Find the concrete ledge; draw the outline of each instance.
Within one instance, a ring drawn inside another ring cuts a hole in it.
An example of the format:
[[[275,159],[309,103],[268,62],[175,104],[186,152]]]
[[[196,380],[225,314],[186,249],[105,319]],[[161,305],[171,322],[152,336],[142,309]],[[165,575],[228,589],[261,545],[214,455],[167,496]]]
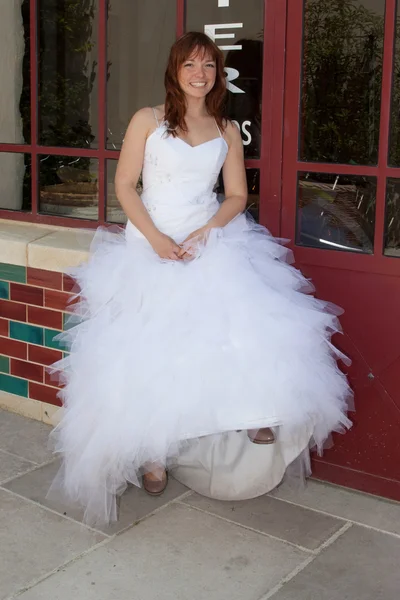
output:
[[[52,227],[29,223],[21,224],[6,220],[0,220],[0,262],[21,266],[26,266],[58,272],[62,272],[68,267],[76,266],[88,259],[90,246],[95,231],[66,228]]]
[[[54,405],[31,399],[0,391],[0,408],[20,415],[29,418],[37,420],[53,426],[57,425],[60,419],[62,412],[62,408]]]

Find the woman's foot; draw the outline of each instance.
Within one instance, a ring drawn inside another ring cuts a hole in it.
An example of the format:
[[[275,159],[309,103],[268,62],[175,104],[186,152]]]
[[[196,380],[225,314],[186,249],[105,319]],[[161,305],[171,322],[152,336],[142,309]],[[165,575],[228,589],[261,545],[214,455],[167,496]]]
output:
[[[158,496],[162,494],[165,490],[167,486],[168,480],[168,474],[165,469],[161,468],[155,468],[150,472],[144,473],[142,480],[144,490],[150,495],[154,496]]]
[[[248,430],[248,436],[251,441],[256,444],[264,445],[271,444],[275,442],[275,436],[273,432],[270,428],[263,428],[259,429],[254,429]]]

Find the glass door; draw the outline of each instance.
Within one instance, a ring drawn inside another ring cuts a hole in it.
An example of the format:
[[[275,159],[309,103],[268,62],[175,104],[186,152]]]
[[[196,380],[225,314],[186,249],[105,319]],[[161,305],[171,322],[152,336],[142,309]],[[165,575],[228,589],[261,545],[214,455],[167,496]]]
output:
[[[284,141],[282,183],[281,235],[292,240],[298,267],[315,282],[318,295],[342,306],[346,310],[341,320],[346,335],[334,341],[354,360],[349,375],[355,394],[356,411],[353,430],[344,437],[336,436],[334,448],[314,464],[315,476],[400,500],[400,391],[400,138],[399,118],[400,102],[400,0],[300,0],[288,0],[288,11]]]

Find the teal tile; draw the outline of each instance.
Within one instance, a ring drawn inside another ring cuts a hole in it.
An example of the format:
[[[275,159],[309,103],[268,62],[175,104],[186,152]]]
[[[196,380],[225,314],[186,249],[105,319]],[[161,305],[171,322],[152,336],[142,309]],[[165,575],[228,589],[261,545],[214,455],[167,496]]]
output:
[[[43,345],[43,328],[35,326],[28,324],[10,321],[10,336],[11,338],[39,345]]]
[[[0,356],[0,373],[9,373],[9,358],[5,356],[1,355]]]
[[[0,298],[3,299],[9,299],[10,292],[9,291],[9,283],[5,281],[0,281]]]
[[[26,267],[22,266],[13,265],[6,263],[0,263],[0,279],[21,283],[26,283]]]
[[[24,379],[20,379],[9,375],[0,374],[0,390],[5,392],[14,394],[20,396],[28,397],[28,381]]]
[[[63,330],[66,331],[76,326],[82,322],[82,319],[77,315],[65,313],[63,315]]]
[[[57,336],[63,332],[55,330],[49,329],[45,329],[44,332],[45,337],[44,338],[44,345],[47,347],[53,348],[62,351],[66,349],[66,345],[58,340],[54,339]]]

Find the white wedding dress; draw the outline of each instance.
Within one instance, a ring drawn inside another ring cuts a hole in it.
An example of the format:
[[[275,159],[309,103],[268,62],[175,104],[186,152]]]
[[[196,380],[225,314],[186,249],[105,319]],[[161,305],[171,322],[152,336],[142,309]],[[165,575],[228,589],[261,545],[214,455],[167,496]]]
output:
[[[99,230],[95,236],[90,261],[72,272],[82,292],[76,311],[81,322],[61,335],[72,352],[53,367],[62,370],[64,411],[61,421],[52,434],[56,451],[62,453],[63,465],[53,485],[85,507],[85,520],[91,523],[111,521],[117,519],[115,495],[123,490],[128,482],[139,485],[142,467],[154,461],[175,469],[176,477],[198,491],[220,498],[240,499],[261,494],[277,484],[288,466],[297,456],[307,468],[308,444],[321,450],[331,431],[342,431],[351,425],[346,413],[351,392],[335,360],[340,354],[329,341],[332,334],[340,329],[334,307],[302,292],[312,292],[312,285],[286,261],[291,253],[251,219],[241,214],[225,227],[212,230],[206,245],[198,248],[198,256],[190,262],[161,260],[141,233],[130,223],[118,235]],[[143,171],[143,202],[158,228],[180,243],[192,232],[207,223],[220,207],[213,189],[228,152],[227,143],[221,135],[195,147],[169,135],[165,124],[160,124],[146,142]],[[270,446],[256,446],[249,441],[245,430],[273,426],[278,441]]]

